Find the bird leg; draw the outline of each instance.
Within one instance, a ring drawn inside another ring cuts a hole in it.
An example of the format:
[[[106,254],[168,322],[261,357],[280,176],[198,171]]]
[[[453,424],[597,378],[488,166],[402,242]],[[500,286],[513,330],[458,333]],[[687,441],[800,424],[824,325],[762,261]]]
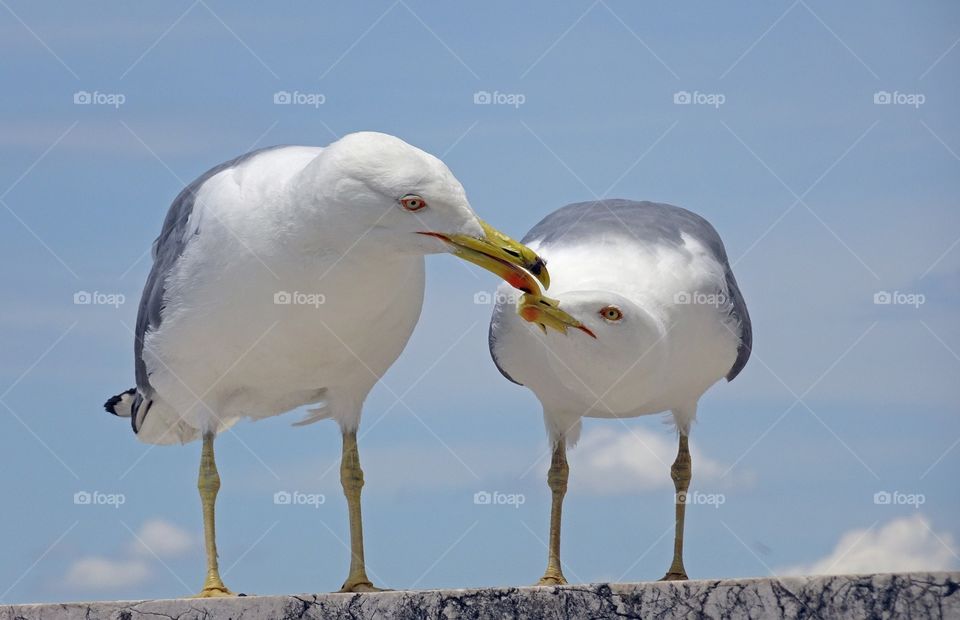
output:
[[[565,441],[561,438],[555,445],[548,476],[548,485],[552,492],[552,501],[549,540],[548,562],[546,572],[536,585],[564,585],[568,583],[562,573],[560,558],[561,521],[563,499],[567,489],[569,469],[565,452]]]
[[[348,577],[339,592],[362,592],[379,591],[380,589],[373,586],[366,574],[364,555],[360,493],[364,483],[363,472],[360,463],[357,442],[356,431],[343,432],[343,444],[340,474],[341,481],[348,505],[351,545],[351,559]]]
[[[207,573],[203,588],[196,598],[219,597],[235,595],[223,583],[219,574],[215,527],[215,502],[220,486],[220,479],[215,462],[214,451],[214,433],[204,433],[201,460],[198,481],[198,489],[200,494],[203,514],[206,554],[207,558]]]
[[[687,495],[692,475],[692,463],[688,445],[688,436],[680,432],[678,454],[671,468],[671,477],[674,481],[676,493],[675,500],[675,508],[676,512],[674,554],[672,564],[665,575],[661,580],[667,581],[688,579],[682,560],[685,511],[687,500]]]

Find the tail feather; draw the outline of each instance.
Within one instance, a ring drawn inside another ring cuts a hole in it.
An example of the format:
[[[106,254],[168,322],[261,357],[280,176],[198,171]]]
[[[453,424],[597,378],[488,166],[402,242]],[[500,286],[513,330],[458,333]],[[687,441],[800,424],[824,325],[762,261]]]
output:
[[[123,392],[108,399],[104,405],[104,408],[107,412],[119,417],[131,417],[136,393],[136,388],[132,388]]]
[[[176,412],[155,398],[145,398],[135,387],[109,398],[104,405],[106,411],[119,417],[129,418],[133,431],[140,440],[152,444],[166,444],[185,443],[199,438],[199,432],[178,416]],[[219,426],[218,432],[224,430],[233,424],[233,420]]]
[[[139,434],[147,415],[151,410],[153,403],[153,399],[146,399],[135,387],[110,398],[104,405],[106,411],[120,417],[130,418],[131,422],[131,426],[135,434]]]

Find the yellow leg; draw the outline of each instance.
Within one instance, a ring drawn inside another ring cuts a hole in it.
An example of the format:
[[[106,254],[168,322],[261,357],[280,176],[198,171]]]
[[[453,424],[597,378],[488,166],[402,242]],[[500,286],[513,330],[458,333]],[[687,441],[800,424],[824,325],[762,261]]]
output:
[[[676,513],[674,554],[672,563],[662,580],[684,580],[688,579],[683,563],[683,545],[685,510],[688,491],[692,474],[692,464],[688,444],[688,437],[681,432],[679,440],[678,455],[671,468],[671,476],[675,484],[676,496]]]
[[[231,596],[235,595],[223,583],[219,574],[215,527],[215,500],[220,487],[220,479],[216,466],[213,447],[215,434],[204,434],[198,485],[202,505],[204,525],[205,543],[207,559],[207,572],[205,582],[202,590],[196,597],[201,598]]]
[[[562,573],[560,558],[561,523],[563,499],[567,489],[569,469],[565,453],[565,441],[561,438],[555,446],[548,475],[548,485],[552,492],[552,500],[547,568],[543,577],[539,580],[538,585],[563,585],[568,583]]]
[[[365,567],[361,507],[361,492],[364,482],[363,472],[360,464],[356,432],[343,432],[343,442],[341,466],[341,481],[348,505],[351,545],[351,558],[349,574],[340,591],[345,592],[362,592],[381,591],[373,586],[366,574]]]

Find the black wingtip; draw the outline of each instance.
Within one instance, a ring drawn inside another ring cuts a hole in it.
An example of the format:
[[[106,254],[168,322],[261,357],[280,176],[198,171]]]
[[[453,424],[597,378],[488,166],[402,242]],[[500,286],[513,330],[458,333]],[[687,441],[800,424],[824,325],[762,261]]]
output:
[[[104,408],[107,412],[119,417],[119,415],[115,408],[122,400],[125,395],[132,395],[136,392],[136,388],[132,388],[110,398],[104,403]]]

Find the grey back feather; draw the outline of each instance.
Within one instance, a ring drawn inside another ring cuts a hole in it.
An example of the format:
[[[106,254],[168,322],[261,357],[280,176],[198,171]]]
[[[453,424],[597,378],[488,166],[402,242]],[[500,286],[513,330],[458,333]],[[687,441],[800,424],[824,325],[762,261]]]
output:
[[[147,399],[152,398],[154,390],[151,385],[143,356],[144,337],[149,330],[155,330],[160,326],[165,305],[166,280],[190,241],[185,235],[190,217],[193,212],[199,191],[206,182],[221,172],[235,167],[263,152],[278,149],[285,146],[272,146],[252,151],[212,168],[185,187],[173,201],[168,211],[161,231],[152,248],[153,265],[145,283],[139,307],[135,331],[135,367],[137,390]],[[138,426],[135,414],[133,420],[135,431]]]

